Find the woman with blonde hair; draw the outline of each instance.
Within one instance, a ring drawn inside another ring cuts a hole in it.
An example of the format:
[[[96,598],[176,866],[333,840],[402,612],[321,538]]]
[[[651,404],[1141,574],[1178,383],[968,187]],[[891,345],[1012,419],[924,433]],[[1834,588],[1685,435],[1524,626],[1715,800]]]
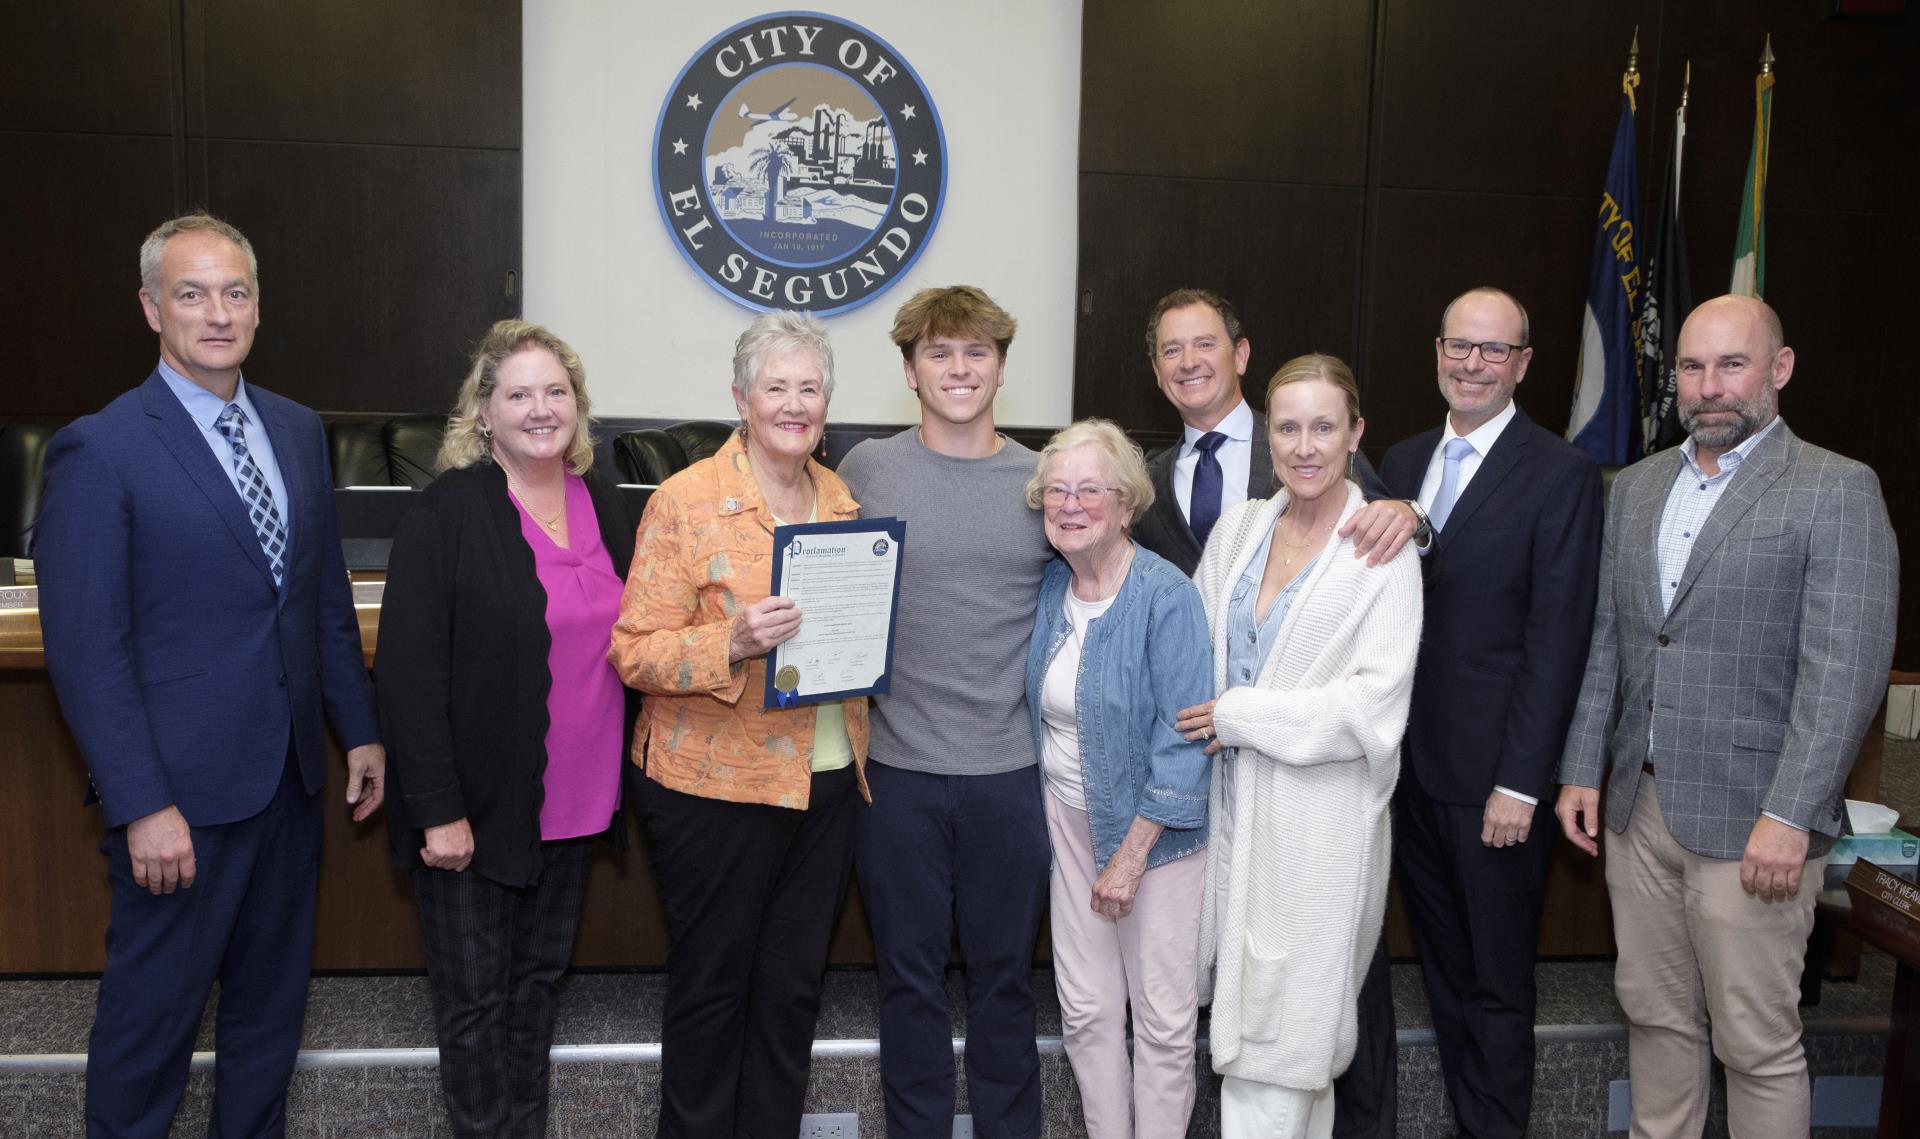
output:
[[[570,958],[584,892],[592,838],[624,838],[618,826],[623,749],[633,721],[633,703],[604,657],[633,543],[631,525],[612,487],[594,474],[590,411],[580,359],[566,343],[540,325],[511,319],[493,325],[476,352],[439,454],[443,471],[407,511],[391,549],[375,672],[388,764],[388,819],[396,863],[413,877],[421,915],[448,1117],[459,1137],[543,1133],[558,982]]]
[[[1422,588],[1416,552],[1405,548],[1376,568],[1357,558],[1339,529],[1364,503],[1348,474],[1364,428],[1353,373],[1337,358],[1313,354],[1286,362],[1267,385],[1267,429],[1280,490],[1272,499],[1248,501],[1224,513],[1211,535],[1196,576],[1212,633],[1216,699],[1183,710],[1178,727],[1216,754],[1210,800],[1211,840],[1201,922],[1202,992],[1211,991],[1210,1045],[1214,1069],[1222,1075],[1222,1139],[1331,1135],[1334,1079],[1351,1063],[1357,1036],[1356,1002],[1382,926],[1390,861],[1389,807],[1410,698],[1422,611]]]

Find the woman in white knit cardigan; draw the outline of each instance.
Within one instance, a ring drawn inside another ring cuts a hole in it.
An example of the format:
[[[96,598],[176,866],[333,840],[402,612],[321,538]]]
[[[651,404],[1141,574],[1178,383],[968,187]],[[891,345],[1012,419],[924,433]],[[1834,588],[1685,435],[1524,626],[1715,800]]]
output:
[[[1222,1138],[1331,1135],[1334,1078],[1349,1065],[1356,1045],[1356,998],[1382,927],[1390,862],[1389,809],[1409,702],[1422,613],[1422,588],[1415,550],[1405,549],[1379,567],[1369,567],[1337,531],[1363,505],[1360,489],[1344,477],[1363,428],[1353,373],[1336,358],[1315,355],[1291,359],[1268,383],[1267,428],[1282,493],[1228,510],[1215,525],[1197,574],[1213,639],[1216,700],[1183,711],[1178,727],[1219,751],[1209,796],[1213,836],[1201,923],[1201,991],[1213,1006],[1209,1036],[1214,1069],[1223,1075]]]

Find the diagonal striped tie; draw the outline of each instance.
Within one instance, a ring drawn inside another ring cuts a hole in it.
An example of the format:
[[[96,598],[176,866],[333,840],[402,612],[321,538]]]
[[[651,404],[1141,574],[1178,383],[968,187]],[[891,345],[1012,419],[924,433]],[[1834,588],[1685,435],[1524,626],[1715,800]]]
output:
[[[279,587],[283,582],[287,541],[287,533],[269,487],[250,454],[245,435],[246,415],[238,404],[229,404],[216,423],[217,428],[227,438],[233,453],[233,464],[240,481],[240,490],[262,549],[268,560],[275,585]]]

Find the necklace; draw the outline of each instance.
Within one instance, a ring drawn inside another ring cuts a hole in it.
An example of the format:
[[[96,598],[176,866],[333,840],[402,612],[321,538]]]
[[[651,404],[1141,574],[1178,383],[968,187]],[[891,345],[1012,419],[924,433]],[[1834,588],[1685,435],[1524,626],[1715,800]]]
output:
[[[1296,544],[1286,540],[1283,525],[1276,525],[1276,540],[1281,547],[1298,551],[1311,548],[1316,542],[1315,532],[1310,529],[1304,542]],[[1329,522],[1318,530],[1321,537],[1331,531],[1333,523]],[[1285,555],[1282,560],[1283,566],[1290,567],[1295,555]]]
[[[563,485],[562,505],[551,519],[544,518],[534,509],[527,491],[509,474],[507,480],[511,490],[527,513],[551,532],[557,533],[566,513]]]

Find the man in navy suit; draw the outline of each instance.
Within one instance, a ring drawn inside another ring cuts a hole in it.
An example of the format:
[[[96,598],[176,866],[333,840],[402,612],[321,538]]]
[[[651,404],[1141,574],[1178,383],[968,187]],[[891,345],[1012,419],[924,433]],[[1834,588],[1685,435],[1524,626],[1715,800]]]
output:
[[[1586,661],[1597,581],[1603,515],[1600,470],[1585,454],[1533,423],[1512,399],[1532,357],[1526,312],[1516,299],[1497,289],[1477,288],[1455,299],[1445,311],[1435,346],[1439,388],[1450,409],[1444,424],[1391,447],[1380,470],[1392,493],[1416,502],[1428,519],[1422,528],[1425,616],[1395,809],[1394,860],[1427,987],[1444,1075],[1462,1136],[1521,1136],[1528,1129],[1534,1069],[1535,947],[1553,828],[1534,825],[1537,804],[1549,795]]]
[[[141,304],[160,341],[160,364],[142,385],[62,430],[50,444],[36,546],[46,660],[63,712],[83,751],[104,816],[112,898],[106,960],[89,1047],[86,1111],[88,1136],[166,1136],[183,1091],[192,1047],[210,987],[219,980],[212,1136],[279,1136],[303,1019],[314,926],[326,720],[348,752],[348,800],[361,820],[382,800],[384,758],[338,537],[323,429],[315,413],[240,378],[259,320],[257,262],[244,235],[205,214],[165,222],[141,246]]]

